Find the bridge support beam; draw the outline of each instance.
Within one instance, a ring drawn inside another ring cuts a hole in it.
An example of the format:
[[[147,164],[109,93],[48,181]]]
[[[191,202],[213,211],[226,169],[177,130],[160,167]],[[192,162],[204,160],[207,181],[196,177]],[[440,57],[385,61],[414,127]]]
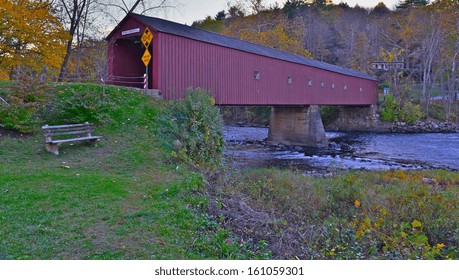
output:
[[[327,145],[327,142],[324,128],[319,111],[319,106],[315,105],[308,106],[273,106],[271,109],[271,116],[268,137],[268,143],[275,144],[281,144],[312,147],[322,147]]]

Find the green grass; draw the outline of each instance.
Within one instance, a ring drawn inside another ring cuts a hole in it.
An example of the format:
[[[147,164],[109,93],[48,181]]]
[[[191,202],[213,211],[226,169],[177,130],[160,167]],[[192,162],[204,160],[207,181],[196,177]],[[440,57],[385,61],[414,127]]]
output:
[[[43,136],[39,133],[20,138],[1,137],[0,145],[0,259],[227,259],[256,257],[253,253],[230,241],[233,237],[207,214],[208,198],[204,191],[207,183],[202,175],[188,170],[183,166],[177,164],[156,129],[158,123],[156,117],[162,109],[168,106],[168,102],[154,101],[138,92],[130,92],[120,88],[107,88],[105,97],[114,103],[110,110],[104,111],[94,134],[104,136],[97,148],[78,143],[61,145],[58,157],[45,151]],[[82,85],[58,86],[60,94],[72,91]],[[100,87],[91,90],[100,91]]]

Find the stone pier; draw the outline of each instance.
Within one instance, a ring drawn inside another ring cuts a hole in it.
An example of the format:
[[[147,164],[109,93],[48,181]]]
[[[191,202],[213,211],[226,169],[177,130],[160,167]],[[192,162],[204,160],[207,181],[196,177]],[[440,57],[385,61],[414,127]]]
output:
[[[327,145],[327,141],[324,128],[319,110],[319,106],[315,105],[308,106],[273,106],[271,110],[271,117],[268,136],[268,143],[275,144],[280,144],[313,147],[322,147]]]

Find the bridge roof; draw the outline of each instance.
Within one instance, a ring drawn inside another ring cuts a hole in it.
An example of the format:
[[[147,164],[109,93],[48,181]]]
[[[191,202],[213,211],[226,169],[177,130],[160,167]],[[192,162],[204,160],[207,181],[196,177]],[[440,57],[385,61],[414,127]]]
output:
[[[345,75],[371,80],[376,80],[376,79],[364,73],[352,70],[311,59],[298,55],[263,46],[245,41],[240,40],[212,32],[189,26],[162,19],[136,14],[133,13],[132,16],[145,24],[158,31],[199,41],[234,49],[250,53],[272,58],[299,64],[329,71]]]

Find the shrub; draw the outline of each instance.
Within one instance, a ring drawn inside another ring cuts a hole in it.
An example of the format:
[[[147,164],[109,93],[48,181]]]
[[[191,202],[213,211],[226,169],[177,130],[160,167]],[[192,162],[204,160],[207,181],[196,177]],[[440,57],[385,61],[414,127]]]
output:
[[[400,106],[396,100],[393,95],[389,94],[385,98],[380,111],[381,116],[381,120],[386,121],[395,121],[399,120],[405,122],[409,124],[413,124],[417,121],[421,119],[424,115],[422,112],[421,105],[415,104],[410,101],[405,102],[403,106]]]
[[[399,120],[405,122],[409,124],[413,124],[417,121],[421,119],[424,115],[422,111],[421,106],[418,104],[414,104],[411,102],[406,102],[398,114],[399,118]]]
[[[218,108],[214,106],[215,102],[213,98],[205,91],[199,89],[195,90],[189,90],[186,94],[185,100],[176,101],[174,107],[163,114],[161,125],[162,134],[166,137],[164,140],[166,146],[171,149],[174,156],[177,160],[190,164],[201,171],[214,171],[221,163],[223,151],[222,120]]]
[[[380,113],[381,117],[381,120],[386,121],[393,121],[397,120],[399,108],[399,106],[397,102],[392,94],[388,94],[385,99],[381,107]]]

